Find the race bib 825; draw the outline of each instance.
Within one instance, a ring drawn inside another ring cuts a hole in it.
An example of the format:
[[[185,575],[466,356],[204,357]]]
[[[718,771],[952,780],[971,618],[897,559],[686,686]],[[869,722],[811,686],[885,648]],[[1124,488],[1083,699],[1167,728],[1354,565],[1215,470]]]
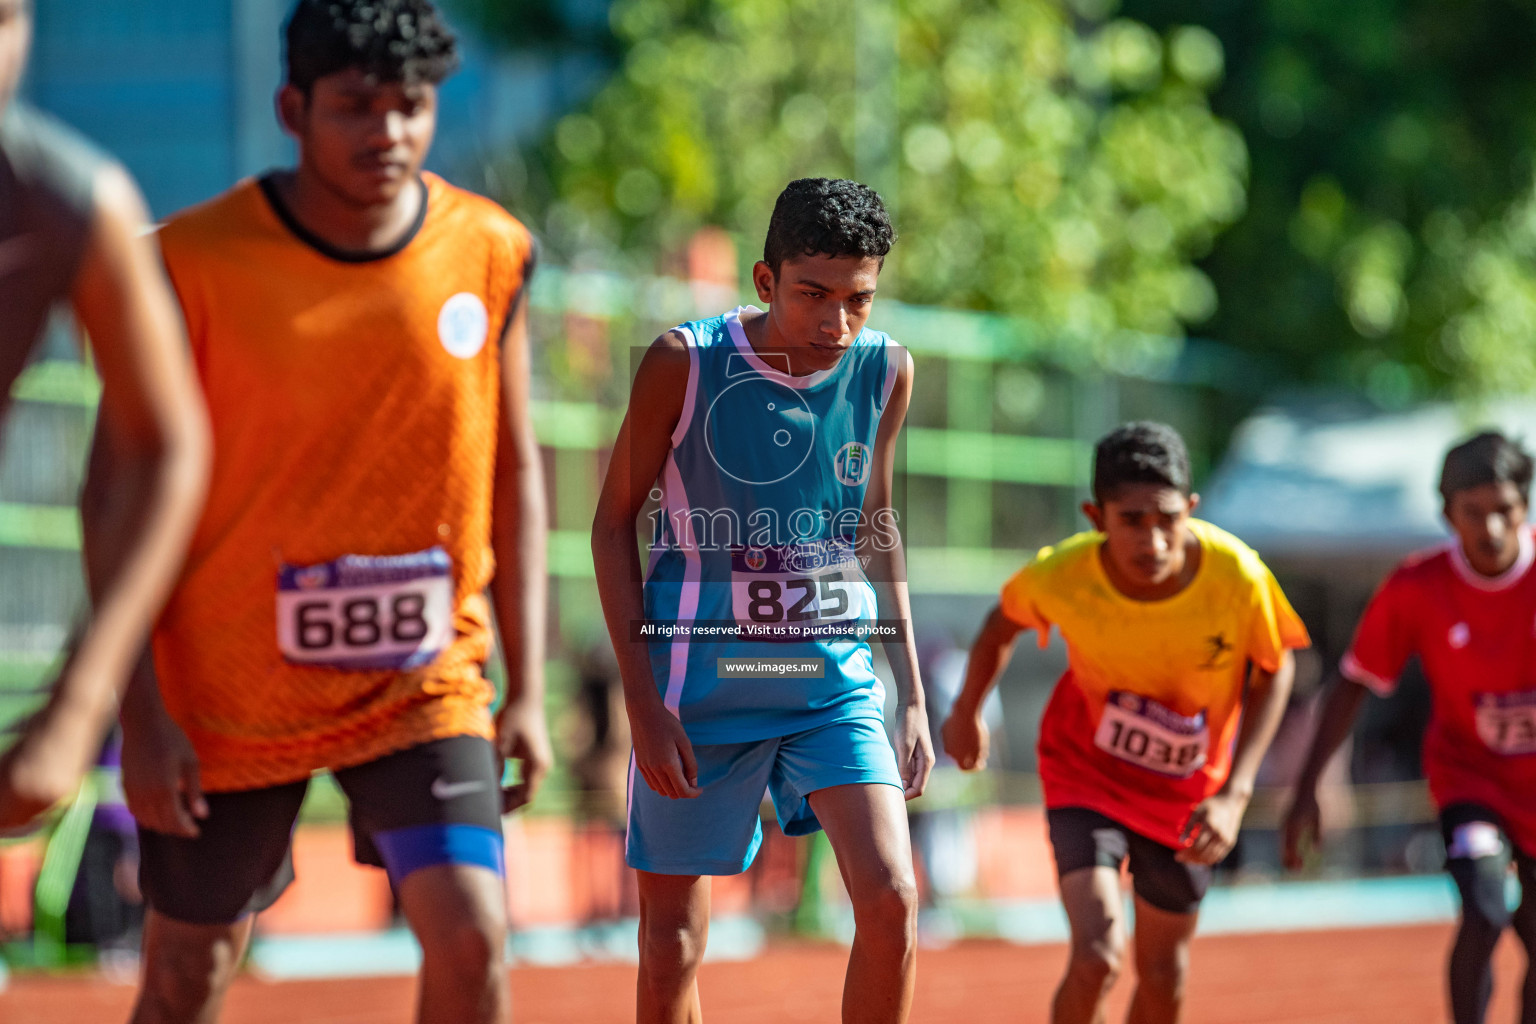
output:
[[[282,565],[279,573],[277,595],[277,642],[284,659],[292,663],[351,669],[410,668],[429,663],[447,646],[453,635],[453,586],[450,557],[440,546],[399,557],[348,555],[330,562],[307,566]]]
[[[797,628],[874,619],[877,601],[849,542],[835,539],[765,547],[735,547],[730,554],[733,616],[738,625],[749,630],[754,638],[798,639]]]

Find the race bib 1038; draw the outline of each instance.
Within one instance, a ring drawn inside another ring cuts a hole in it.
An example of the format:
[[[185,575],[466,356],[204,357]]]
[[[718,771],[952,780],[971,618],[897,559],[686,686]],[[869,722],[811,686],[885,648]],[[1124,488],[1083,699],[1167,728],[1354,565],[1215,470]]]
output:
[[[1536,753],[1536,691],[1519,691],[1513,692],[1476,694],[1474,698],[1475,722],[1478,736],[1489,750],[1504,756],[1516,756]]]
[[[1206,764],[1209,741],[1207,719],[1204,711],[1192,717],[1181,715],[1152,699],[1123,691],[1109,693],[1094,739],[1098,748],[1120,759],[1158,773],[1178,778],[1186,778]]]
[[[737,624],[757,639],[803,640],[805,630],[834,623],[874,620],[877,601],[849,542],[833,539],[766,547],[734,546],[731,551],[733,616]]]
[[[307,566],[282,565],[277,579],[277,642],[284,659],[292,663],[350,669],[410,668],[429,663],[447,646],[453,635],[453,585],[450,559],[444,548],[438,547],[400,556],[347,555],[333,561]]]

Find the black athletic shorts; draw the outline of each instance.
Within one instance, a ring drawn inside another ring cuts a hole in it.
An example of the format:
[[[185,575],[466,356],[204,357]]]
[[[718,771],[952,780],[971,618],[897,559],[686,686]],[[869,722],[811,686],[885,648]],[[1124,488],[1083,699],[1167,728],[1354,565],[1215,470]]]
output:
[[[479,737],[462,736],[422,744],[333,774],[348,799],[356,861],[385,868],[394,886],[418,868],[447,863],[478,865],[503,873],[500,762],[491,744]],[[291,836],[309,781],[302,781],[260,789],[207,794],[210,816],[199,823],[200,835],[194,840],[140,828],[140,883],[146,901],[155,911],[180,921],[197,924],[227,924],[271,906],[292,881]]]
[[[1049,834],[1055,856],[1058,878],[1072,871],[1093,867],[1108,867],[1117,870],[1128,860],[1135,894],[1152,906],[1171,913],[1195,913],[1211,882],[1212,870],[1209,866],[1182,863],[1176,860],[1176,850],[1132,831],[1102,813],[1084,808],[1063,808],[1047,810]]]
[[[1513,860],[1525,870],[1536,870],[1536,851],[1524,851],[1513,845],[1499,815],[1483,805],[1467,802],[1449,804],[1439,812],[1439,821],[1447,852],[1447,861],[1462,859],[1475,860],[1490,856],[1500,857],[1506,865]]]

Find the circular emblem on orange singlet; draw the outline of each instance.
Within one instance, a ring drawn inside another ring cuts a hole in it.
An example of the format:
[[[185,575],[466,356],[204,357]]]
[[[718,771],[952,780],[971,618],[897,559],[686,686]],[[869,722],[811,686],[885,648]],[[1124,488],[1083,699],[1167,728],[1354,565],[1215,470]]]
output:
[[[440,341],[447,352],[461,359],[469,359],[479,353],[484,346],[488,336],[489,322],[487,309],[479,296],[468,292],[461,292],[450,297],[444,304],[439,314],[437,326]]]

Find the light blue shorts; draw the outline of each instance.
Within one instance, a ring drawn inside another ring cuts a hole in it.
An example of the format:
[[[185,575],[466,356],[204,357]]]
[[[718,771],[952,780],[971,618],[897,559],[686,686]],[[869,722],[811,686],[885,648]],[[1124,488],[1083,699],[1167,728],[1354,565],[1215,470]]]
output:
[[[806,797],[817,790],[848,784],[889,784],[903,789],[893,750],[879,720],[866,718],[840,721],[787,736],[751,742],[694,746],[701,796],[676,800],[655,793],[636,769],[632,758],[630,763],[626,862],[635,869],[661,874],[692,875],[724,875],[741,873],[752,863],[762,839],[759,811],[765,791],[771,796],[781,828],[786,835],[805,835],[821,829]]]

